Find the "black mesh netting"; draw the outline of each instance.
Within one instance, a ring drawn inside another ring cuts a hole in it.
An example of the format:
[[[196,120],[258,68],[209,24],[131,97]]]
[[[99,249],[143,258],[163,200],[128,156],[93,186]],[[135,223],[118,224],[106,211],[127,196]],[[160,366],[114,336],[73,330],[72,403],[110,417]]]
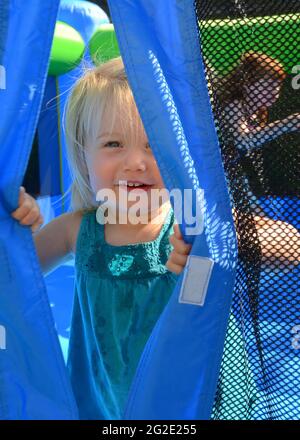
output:
[[[274,0],[261,2],[257,0],[197,0],[195,3],[202,51],[206,68],[208,86],[230,194],[232,202],[239,246],[239,260],[230,318],[226,338],[212,418],[217,419],[300,419],[300,382],[299,378],[300,336],[299,267],[298,263],[300,250],[299,219],[299,169],[300,123],[300,1]]]

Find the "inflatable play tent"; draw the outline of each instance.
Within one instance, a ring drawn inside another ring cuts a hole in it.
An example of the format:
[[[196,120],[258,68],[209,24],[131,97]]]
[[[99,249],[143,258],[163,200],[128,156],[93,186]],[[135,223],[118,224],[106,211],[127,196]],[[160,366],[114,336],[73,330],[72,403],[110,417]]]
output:
[[[109,4],[119,47],[140,113],[167,189],[190,189],[201,197],[192,201],[200,204],[204,227],[197,236],[187,235],[188,225],[183,222],[181,229],[185,239],[193,245],[189,262],[177,285],[146,346],[133,383],[123,418],[132,419],[299,419],[299,349],[298,266],[271,258],[267,267],[262,264],[261,249],[254,217],[263,210],[273,221],[288,221],[293,228],[290,243],[291,253],[299,257],[298,228],[299,193],[295,150],[300,136],[292,129],[262,148],[244,155],[238,152],[234,135],[225,124],[224,106],[218,92],[218,80],[237,64],[242,54],[250,50],[279,58],[286,72],[286,92],[295,98],[298,88],[293,88],[299,41],[299,6],[291,0],[291,10],[282,12],[277,1],[271,0],[256,18],[243,2],[231,1],[229,18],[222,16],[224,1],[141,1],[113,0]],[[42,277],[30,230],[18,224],[9,214],[17,207],[18,189],[27,174],[38,172],[36,167],[27,168],[31,151],[39,155],[32,162],[38,165],[39,184],[31,192],[38,197],[63,195],[70,182],[64,155],[64,139],[61,120],[65,98],[84,63],[91,61],[88,50],[98,45],[97,28],[108,23],[108,17],[94,5],[80,0],[29,2],[3,0],[0,5],[0,93],[2,117],[0,123],[1,154],[0,203],[1,226],[0,231],[1,284],[0,310],[0,419],[78,419],[77,408],[68,378],[48,295],[46,280]],[[296,112],[298,100],[277,102],[269,116],[275,120]],[[73,47],[55,56],[55,29]],[[68,209],[68,205],[55,205],[54,216]],[[285,240],[286,223],[278,223],[281,236]],[[66,63],[73,66],[65,72],[56,70]],[[272,247],[272,232],[266,238]],[[51,53],[57,65],[51,63]],[[28,177],[29,184],[37,180]],[[59,279],[66,281],[62,272]]]

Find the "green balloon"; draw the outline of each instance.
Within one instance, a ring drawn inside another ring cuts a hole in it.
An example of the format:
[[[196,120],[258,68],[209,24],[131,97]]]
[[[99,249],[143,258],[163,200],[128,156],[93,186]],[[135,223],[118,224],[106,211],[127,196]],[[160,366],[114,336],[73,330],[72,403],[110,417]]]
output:
[[[57,76],[68,72],[76,67],[80,63],[85,47],[84,41],[78,31],[66,23],[58,21],[56,24],[53,42],[50,57],[50,62],[48,74]]]
[[[90,41],[89,46],[91,56],[93,60],[96,65],[98,64],[120,56],[119,48],[113,24],[103,24],[96,30]]]

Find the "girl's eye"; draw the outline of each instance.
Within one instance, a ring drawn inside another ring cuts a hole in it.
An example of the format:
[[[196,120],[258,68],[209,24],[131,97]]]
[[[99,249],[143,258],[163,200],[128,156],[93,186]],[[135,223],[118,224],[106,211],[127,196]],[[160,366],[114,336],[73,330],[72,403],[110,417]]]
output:
[[[149,143],[147,143],[146,146],[147,149],[151,149],[151,147]]]
[[[105,142],[104,147],[113,148],[117,148],[121,146],[120,142],[116,141],[110,141],[106,143]]]

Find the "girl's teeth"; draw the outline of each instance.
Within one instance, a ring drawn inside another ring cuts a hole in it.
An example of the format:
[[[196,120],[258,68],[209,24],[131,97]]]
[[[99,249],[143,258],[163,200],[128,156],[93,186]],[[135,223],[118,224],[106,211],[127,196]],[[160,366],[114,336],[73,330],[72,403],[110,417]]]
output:
[[[128,182],[126,181],[119,181],[119,185],[121,186],[125,186],[134,187],[144,186],[144,184],[126,183]]]

